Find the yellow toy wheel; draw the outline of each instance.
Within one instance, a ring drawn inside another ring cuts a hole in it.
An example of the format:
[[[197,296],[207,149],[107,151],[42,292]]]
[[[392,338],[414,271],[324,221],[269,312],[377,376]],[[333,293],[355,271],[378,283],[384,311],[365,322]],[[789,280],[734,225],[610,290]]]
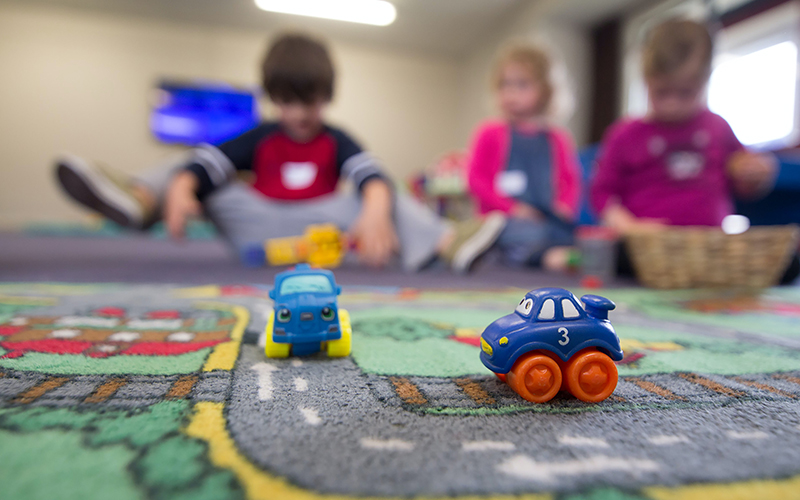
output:
[[[327,342],[327,353],[329,357],[345,357],[350,355],[352,348],[352,330],[349,313],[343,309],[338,309],[339,319],[339,324],[342,338]]]
[[[268,320],[265,332],[266,341],[265,350],[265,354],[267,358],[286,358],[290,356],[291,344],[287,343],[279,343],[274,341],[273,335],[275,316],[275,312],[273,311]]]

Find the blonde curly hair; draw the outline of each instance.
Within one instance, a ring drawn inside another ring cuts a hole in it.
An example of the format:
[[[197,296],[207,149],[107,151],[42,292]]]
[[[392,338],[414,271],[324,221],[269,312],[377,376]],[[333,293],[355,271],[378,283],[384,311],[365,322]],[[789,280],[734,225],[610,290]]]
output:
[[[540,85],[541,95],[538,112],[543,113],[549,112],[552,104],[554,89],[551,74],[551,60],[545,51],[533,45],[521,43],[515,43],[502,50],[495,61],[492,76],[492,86],[495,90],[499,89],[502,82],[504,68],[510,64],[517,64],[529,71],[532,78]]]

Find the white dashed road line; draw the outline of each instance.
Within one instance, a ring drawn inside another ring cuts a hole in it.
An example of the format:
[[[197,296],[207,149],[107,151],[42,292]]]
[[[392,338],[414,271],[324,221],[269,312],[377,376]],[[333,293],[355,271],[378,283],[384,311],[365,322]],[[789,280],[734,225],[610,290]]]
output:
[[[308,383],[305,379],[300,377],[296,377],[295,379],[294,377],[294,386],[296,391],[300,392],[304,392],[308,390]]]
[[[516,478],[544,482],[550,482],[555,480],[557,476],[575,476],[591,474],[598,474],[618,470],[629,472],[651,472],[659,469],[658,463],[645,459],[630,459],[602,456],[596,456],[580,459],[561,462],[537,462],[525,455],[520,454],[507,459],[496,466],[496,470],[503,473]]]
[[[273,394],[274,388],[272,380],[272,372],[276,371],[278,368],[271,364],[262,362],[252,365],[251,369],[257,373],[258,377],[258,383],[259,387],[258,394],[258,398],[263,401],[270,400]]]
[[[735,431],[727,431],[726,434],[729,438],[739,440],[747,440],[764,439],[769,437],[769,435],[762,431],[747,431],[743,432]]]
[[[384,440],[368,438],[364,438],[359,442],[363,448],[380,450],[403,451],[412,451],[414,448],[414,444],[410,442],[397,439]]]
[[[669,445],[688,442],[688,437],[681,435],[658,435],[647,437],[647,440],[652,444],[660,446]]]
[[[50,332],[50,337],[60,339],[70,339],[81,335],[81,330],[75,329],[57,329]]]
[[[481,451],[511,451],[515,449],[515,445],[511,442],[505,441],[466,441],[462,443],[462,451],[466,452]]]
[[[317,410],[312,408],[299,408],[299,410],[303,416],[306,422],[307,423],[314,426],[321,424],[323,420],[319,416]]]
[[[588,447],[606,448],[609,446],[605,439],[579,436],[560,436],[557,441],[563,445],[571,446]]]

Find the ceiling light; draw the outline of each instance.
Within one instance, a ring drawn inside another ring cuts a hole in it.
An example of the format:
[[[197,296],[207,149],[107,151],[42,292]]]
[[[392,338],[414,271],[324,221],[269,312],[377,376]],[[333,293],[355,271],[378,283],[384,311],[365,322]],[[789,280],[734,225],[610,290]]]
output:
[[[255,4],[262,10],[281,13],[314,17],[382,26],[390,25],[396,19],[396,10],[393,4],[384,0],[255,0]]]

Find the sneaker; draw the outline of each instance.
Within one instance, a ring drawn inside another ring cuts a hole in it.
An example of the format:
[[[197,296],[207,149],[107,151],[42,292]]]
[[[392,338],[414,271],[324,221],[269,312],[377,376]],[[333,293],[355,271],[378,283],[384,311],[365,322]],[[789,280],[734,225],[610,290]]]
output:
[[[130,185],[130,179],[90,164],[81,158],[70,155],[65,155],[56,161],[56,172],[60,185],[71,198],[85,206],[99,213],[118,224],[124,227],[139,229],[144,227],[148,217],[144,206],[134,195]]]
[[[507,220],[505,215],[500,212],[493,212],[482,219],[473,219],[459,223],[455,227],[455,240],[443,257],[449,262],[453,271],[462,274],[469,273],[476,261],[492,247],[505,227]]]

